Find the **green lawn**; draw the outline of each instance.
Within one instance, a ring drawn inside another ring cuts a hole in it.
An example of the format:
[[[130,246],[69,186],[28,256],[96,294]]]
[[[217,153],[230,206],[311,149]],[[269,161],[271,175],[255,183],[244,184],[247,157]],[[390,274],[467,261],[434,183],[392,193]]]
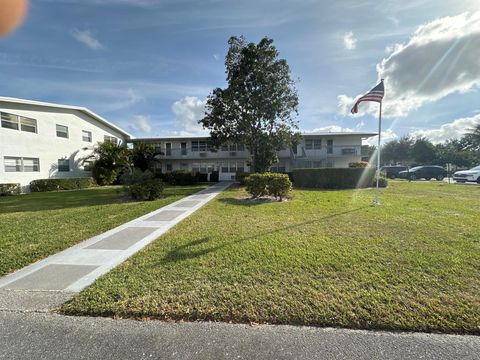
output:
[[[34,193],[18,196],[0,197],[0,276],[25,266],[33,262],[71,246],[81,241],[106,231],[124,223],[200,190],[206,186],[193,186],[191,187],[166,187],[164,197],[158,200],[150,202],[134,202],[125,197],[121,187],[103,187],[72,191],[40,193]]]
[[[331,191],[295,190],[291,201],[282,203],[248,204],[238,199],[247,196],[242,188],[231,188],[120,266],[101,278],[63,307],[63,313],[74,314],[182,320],[210,320],[227,322],[293,324],[355,328],[480,333],[480,228],[479,219],[480,187],[451,185],[445,183],[392,181],[389,188],[382,190],[383,207],[369,207],[374,190]]]

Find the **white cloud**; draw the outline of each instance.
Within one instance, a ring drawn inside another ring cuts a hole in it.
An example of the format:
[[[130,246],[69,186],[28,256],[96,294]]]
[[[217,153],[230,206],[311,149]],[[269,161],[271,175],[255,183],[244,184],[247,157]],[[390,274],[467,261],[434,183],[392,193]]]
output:
[[[77,29],[72,30],[72,35],[75,39],[91,49],[96,50],[103,49],[103,45],[95,38],[93,36],[90,31],[91,30],[86,30],[82,31]]]
[[[215,54],[217,53],[213,54],[213,58],[217,61],[218,61],[220,57],[219,54]]]
[[[198,133],[204,131],[203,127],[197,122],[204,117],[205,110],[206,100],[201,100],[197,97],[191,96],[187,96],[175,102],[172,105],[172,111],[174,112],[176,124],[187,132],[190,133]]]
[[[399,137],[392,129],[388,129],[386,130],[381,132],[381,143],[383,144],[390,141],[398,138]],[[363,141],[363,144],[377,146],[378,144],[378,135],[371,137]]]
[[[438,129],[420,129],[412,132],[411,135],[414,137],[425,137],[433,143],[440,143],[450,139],[456,138],[460,138],[478,125],[480,124],[480,114],[470,117],[457,119],[452,122],[441,125]]]
[[[378,80],[385,78],[385,94],[383,112],[384,116],[403,116],[427,103],[434,102],[450,94],[466,92],[474,88],[480,84],[480,67],[477,62],[480,57],[480,11],[470,13],[466,13],[456,16],[440,18],[418,27],[410,39],[404,44],[395,44],[389,48],[392,52],[388,57],[383,59],[377,66]],[[351,106],[360,95],[354,98],[341,94],[338,98],[339,111],[344,114],[348,114]],[[377,113],[378,104],[370,103],[363,103],[360,107],[360,115],[367,113]]]
[[[348,32],[344,34],[343,40],[344,48],[348,50],[352,50],[356,48],[357,39],[354,36],[353,32]]]
[[[149,133],[152,131],[152,127],[150,118],[146,116],[140,115],[136,115],[134,121],[133,128],[143,133]]]

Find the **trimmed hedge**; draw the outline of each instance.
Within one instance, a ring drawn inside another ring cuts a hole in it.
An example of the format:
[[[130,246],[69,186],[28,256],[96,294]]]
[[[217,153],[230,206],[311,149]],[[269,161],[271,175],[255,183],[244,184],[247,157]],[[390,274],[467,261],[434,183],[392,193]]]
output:
[[[130,173],[122,175],[121,181],[125,184],[124,188],[133,199],[143,201],[151,201],[159,198],[162,194],[164,189],[164,185],[162,181],[155,178],[153,173],[151,171],[147,170],[143,172],[139,169],[135,169],[130,175]]]
[[[349,168],[365,168],[369,166],[369,162],[364,161],[361,161],[357,162],[350,162],[349,164]]]
[[[363,188],[370,187],[375,178],[375,168],[321,168],[317,169],[293,169],[293,182],[296,187],[305,188],[340,189]]]
[[[0,184],[0,196],[6,196],[13,195],[17,195],[21,193],[21,187],[19,183],[2,183],[4,184]]]
[[[245,179],[251,174],[246,172],[241,172],[237,171],[235,175],[235,180],[239,182],[241,185],[245,185]]]
[[[292,185],[287,174],[273,173],[254,173],[245,178],[246,190],[255,198],[267,195],[273,196],[281,201],[285,197],[286,197],[291,189]]]
[[[59,179],[55,178],[49,179],[44,179],[34,180],[30,182],[30,192],[43,192],[63,190],[74,190],[92,187],[97,185],[93,179],[94,178],[85,177],[87,178],[63,178]]]
[[[180,170],[176,170],[163,174],[163,177],[162,175],[164,181],[171,185],[194,185],[199,181],[197,173],[195,173],[190,171]]]

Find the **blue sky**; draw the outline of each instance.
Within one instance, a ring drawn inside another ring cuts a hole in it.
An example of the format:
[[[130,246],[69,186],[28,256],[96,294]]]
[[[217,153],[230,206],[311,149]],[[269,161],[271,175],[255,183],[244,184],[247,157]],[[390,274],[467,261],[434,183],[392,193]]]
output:
[[[18,31],[0,40],[0,95],[88,107],[136,136],[149,136],[199,132],[196,121],[203,113],[205,98],[213,88],[225,86],[224,60],[228,37],[243,34],[248,40],[256,42],[264,35],[273,38],[282,58],[287,59],[299,90],[300,108],[298,119],[302,130],[376,131],[376,106],[365,105],[360,115],[352,118],[347,111],[356,97],[372,88],[380,77],[386,77],[384,127],[386,140],[410,133],[439,141],[460,135],[468,128],[480,122],[480,95],[478,91],[480,80],[480,19],[474,1],[378,0],[314,1],[246,0],[242,1],[132,0],[33,0],[25,23]]]

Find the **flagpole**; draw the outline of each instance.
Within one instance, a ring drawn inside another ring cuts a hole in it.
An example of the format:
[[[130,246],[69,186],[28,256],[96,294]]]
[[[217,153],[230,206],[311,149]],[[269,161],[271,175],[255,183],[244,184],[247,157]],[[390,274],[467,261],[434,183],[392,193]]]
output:
[[[382,108],[382,101],[380,101],[379,112],[378,133],[377,161],[376,182],[376,195],[375,206],[376,206],[380,205],[379,198],[379,188],[380,168],[381,148],[381,128]],[[382,81],[383,83],[383,78]]]

